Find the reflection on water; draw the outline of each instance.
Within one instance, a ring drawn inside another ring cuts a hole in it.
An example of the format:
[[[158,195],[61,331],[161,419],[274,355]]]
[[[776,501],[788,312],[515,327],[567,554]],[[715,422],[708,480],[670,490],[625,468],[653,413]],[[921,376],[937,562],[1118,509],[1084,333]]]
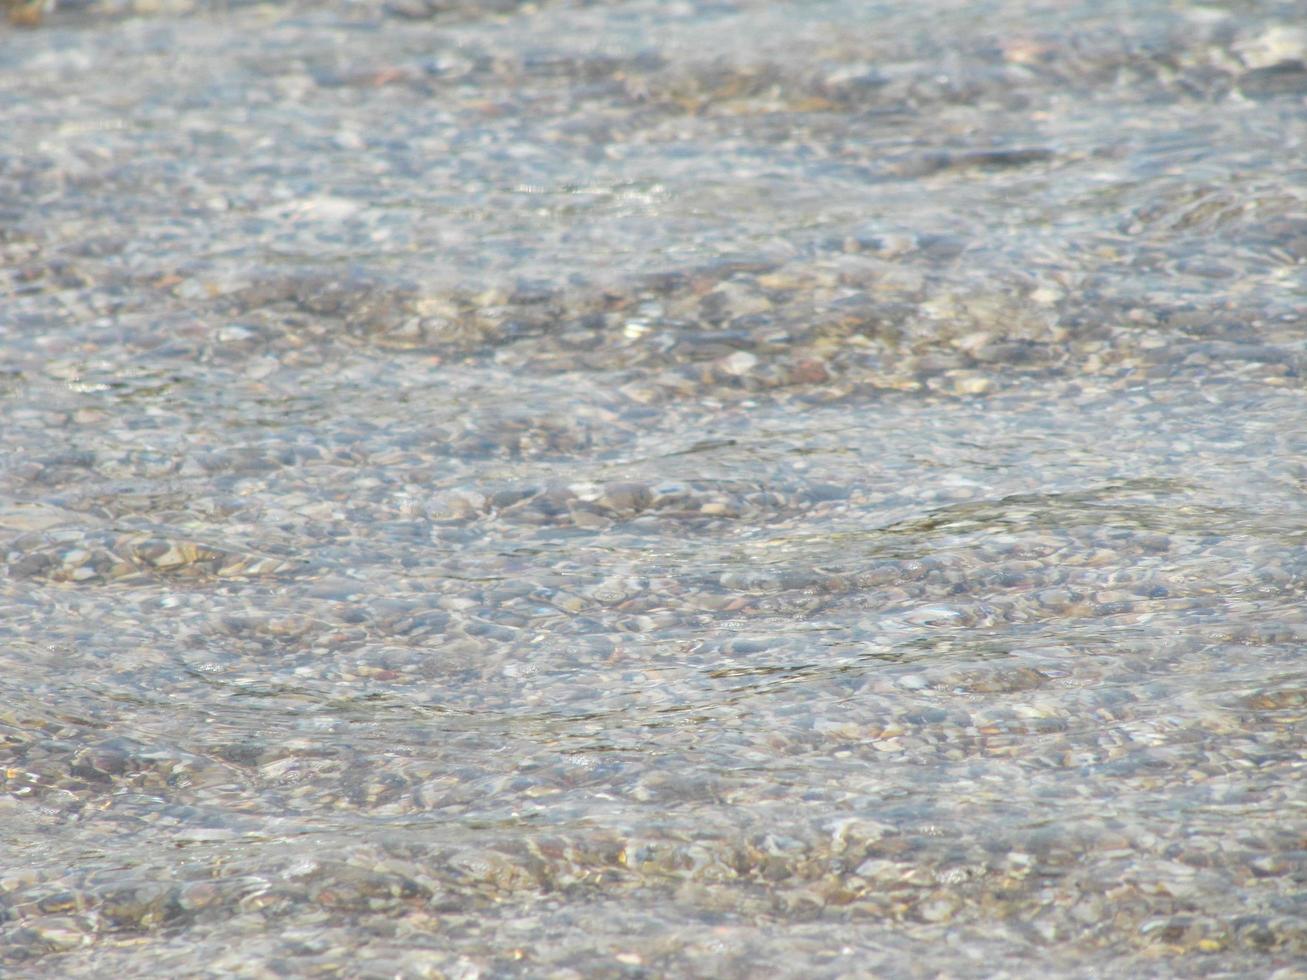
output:
[[[58,8],[38,28],[0,34],[6,125],[0,135],[0,651],[4,858],[0,863],[0,962],[22,975],[620,976],[892,976],[1292,974],[1307,950],[1303,800],[1304,479],[1304,136],[1307,40],[1290,4],[784,3],[394,3],[152,10],[99,3]]]

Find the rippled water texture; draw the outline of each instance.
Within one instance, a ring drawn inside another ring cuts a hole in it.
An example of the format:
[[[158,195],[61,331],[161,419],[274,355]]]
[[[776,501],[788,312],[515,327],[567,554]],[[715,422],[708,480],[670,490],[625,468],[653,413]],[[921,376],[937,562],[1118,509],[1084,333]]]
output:
[[[222,7],[81,2],[0,30],[0,964],[8,976],[706,977],[1299,976],[1307,951],[1307,601],[1307,202],[1307,34],[1296,2],[771,2],[464,3],[429,0]]]

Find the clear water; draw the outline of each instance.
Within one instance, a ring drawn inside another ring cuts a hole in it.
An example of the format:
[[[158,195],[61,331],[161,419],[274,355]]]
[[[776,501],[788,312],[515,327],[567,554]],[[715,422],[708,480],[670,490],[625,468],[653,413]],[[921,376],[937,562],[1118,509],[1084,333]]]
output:
[[[1307,38],[1294,3],[654,3],[422,6],[401,4],[56,9],[40,27],[0,32],[0,659],[0,964],[16,976],[600,976],[1295,976],[1307,950],[1304,605]]]

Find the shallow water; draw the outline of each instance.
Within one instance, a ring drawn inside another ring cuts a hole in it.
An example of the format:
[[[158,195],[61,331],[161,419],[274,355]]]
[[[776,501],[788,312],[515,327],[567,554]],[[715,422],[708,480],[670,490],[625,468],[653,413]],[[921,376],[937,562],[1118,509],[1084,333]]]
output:
[[[81,4],[0,36],[0,732],[0,965],[17,976],[1027,976],[1297,976],[1307,950],[1306,673],[1307,365],[1307,36],[1291,3],[750,2],[190,6]]]

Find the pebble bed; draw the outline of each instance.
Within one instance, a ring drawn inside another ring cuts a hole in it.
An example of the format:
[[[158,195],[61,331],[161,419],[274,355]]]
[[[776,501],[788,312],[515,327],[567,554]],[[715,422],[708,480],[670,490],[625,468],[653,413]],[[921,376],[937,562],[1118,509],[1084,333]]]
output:
[[[657,977],[1303,977],[1307,954],[1307,37],[1297,4],[1155,2],[644,0],[608,3],[417,0],[267,4],[83,0],[8,4],[0,54],[0,972],[17,977]]]

